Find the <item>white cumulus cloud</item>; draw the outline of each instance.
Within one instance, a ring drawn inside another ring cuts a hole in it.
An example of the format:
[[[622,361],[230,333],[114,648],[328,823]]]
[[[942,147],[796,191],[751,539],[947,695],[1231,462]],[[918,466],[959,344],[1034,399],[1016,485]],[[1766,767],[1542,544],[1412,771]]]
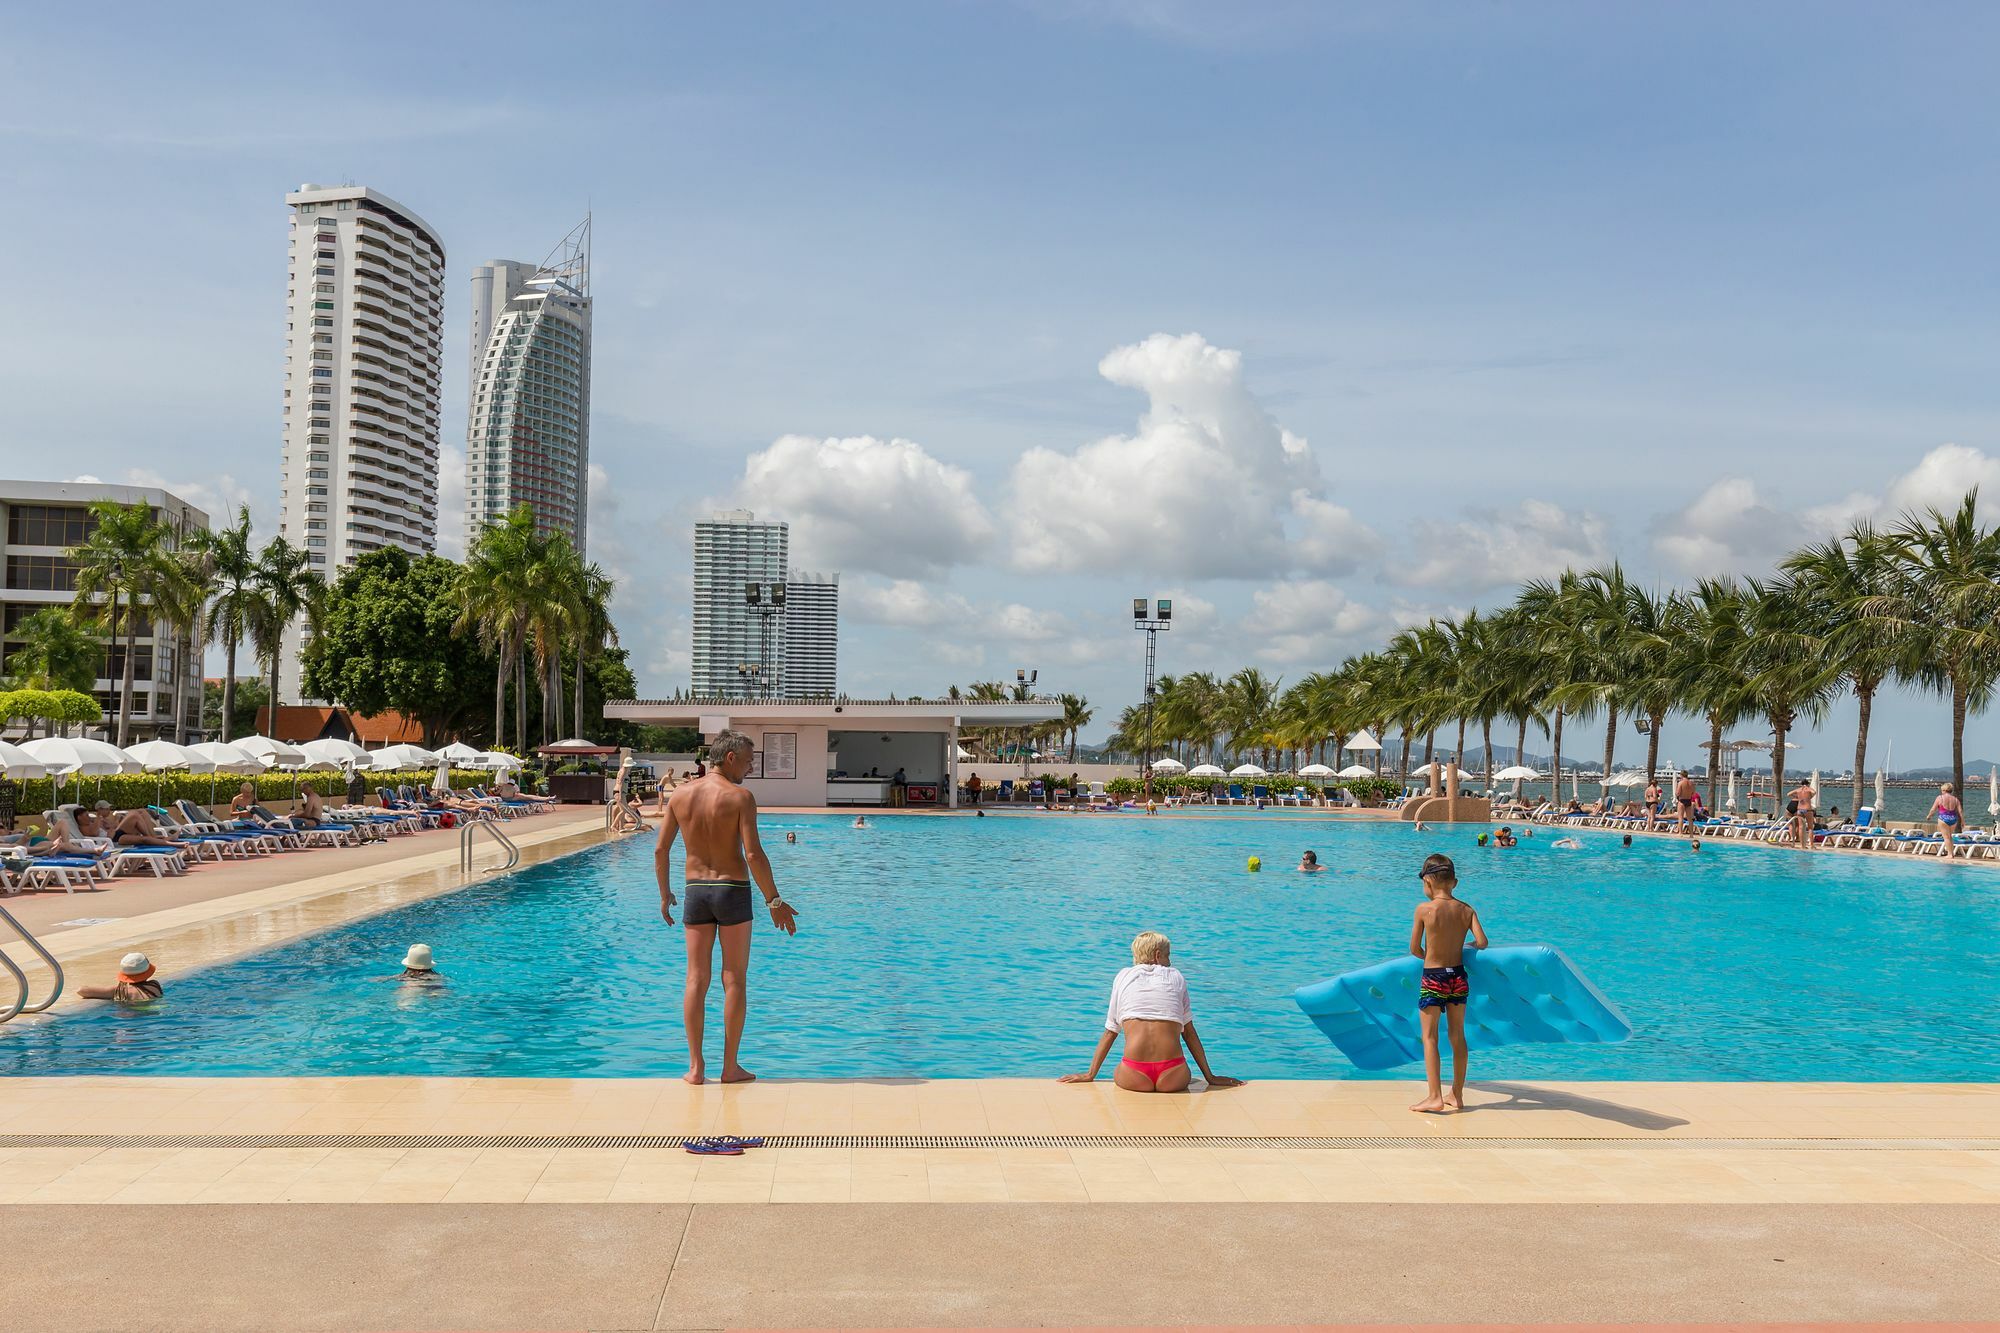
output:
[[[1133,434],[1104,437],[1067,454],[1046,448],[1030,449],[1016,461],[1011,482],[1022,540],[1016,545],[1017,563],[1029,570],[1063,569],[1081,561],[1101,569],[1140,570],[1194,578],[1267,576],[1276,571],[1347,572],[1380,545],[1377,536],[1330,498],[1308,442],[1279,427],[1244,382],[1241,354],[1194,335],[1159,335],[1114,350],[1100,362],[1099,372],[1113,384],[1142,391],[1149,403]]]
[[[1835,535],[1861,519],[1882,525],[1930,508],[1954,510],[1969,490],[1978,487],[1990,506],[2000,499],[2000,459],[1970,446],[1943,444],[1929,451],[1913,467],[1893,478],[1879,493],[1858,492],[1829,503],[1793,511],[1765,497],[1752,480],[1730,476],[1714,482],[1686,507],[1659,520],[1654,527],[1654,548],[1664,561],[1685,575],[1698,576],[1731,573],[1765,573],[1786,555],[1805,544]]]
[[[975,493],[971,473],[936,459],[914,441],[871,437],[829,438],[787,434],[748,459],[737,493],[744,506],[790,523],[793,564],[798,567],[873,571],[890,575],[934,573],[974,558],[994,538],[994,521]]]
[[[1391,581],[1405,585],[1470,593],[1555,575],[1567,568],[1583,569],[1610,559],[1606,523],[1590,512],[1572,513],[1550,502],[1531,498],[1513,510],[1470,509],[1457,521],[1426,520],[1417,524],[1410,563],[1392,563],[1387,572]]]
[[[1340,656],[1363,645],[1361,640],[1384,630],[1385,620],[1382,611],[1354,600],[1342,587],[1325,579],[1289,580],[1257,589],[1241,622],[1242,643],[1252,648],[1261,660],[1283,664],[1304,664],[1316,669],[1336,664]]]
[[[841,613],[843,620],[908,629],[955,628],[969,623],[975,615],[972,606],[964,597],[954,593],[941,593],[918,581],[902,579],[885,584],[863,579],[843,581]]]

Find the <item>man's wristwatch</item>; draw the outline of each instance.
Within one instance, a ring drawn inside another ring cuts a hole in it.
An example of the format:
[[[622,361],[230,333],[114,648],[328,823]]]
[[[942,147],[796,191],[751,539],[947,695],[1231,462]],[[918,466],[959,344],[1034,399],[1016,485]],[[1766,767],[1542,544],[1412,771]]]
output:
[[[781,894],[770,898],[765,899],[767,908],[774,908],[778,906],[788,906]]]

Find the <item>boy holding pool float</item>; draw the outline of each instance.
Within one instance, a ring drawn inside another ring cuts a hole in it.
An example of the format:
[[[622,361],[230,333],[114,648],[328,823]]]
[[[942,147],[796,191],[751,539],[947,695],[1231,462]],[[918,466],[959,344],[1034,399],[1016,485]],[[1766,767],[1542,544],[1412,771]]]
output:
[[[1409,1109],[1417,1112],[1442,1113],[1462,1111],[1469,1053],[1464,1024],[1469,985],[1464,962],[1464,945],[1469,933],[1476,948],[1487,948],[1488,940],[1474,908],[1454,897],[1457,883],[1454,862],[1443,854],[1433,854],[1424,861],[1419,876],[1427,900],[1415,909],[1409,952],[1424,961],[1418,1003],[1428,1086],[1426,1096]],[[1440,1017],[1447,1019],[1454,1058],[1452,1090],[1448,1098],[1441,1091]]]

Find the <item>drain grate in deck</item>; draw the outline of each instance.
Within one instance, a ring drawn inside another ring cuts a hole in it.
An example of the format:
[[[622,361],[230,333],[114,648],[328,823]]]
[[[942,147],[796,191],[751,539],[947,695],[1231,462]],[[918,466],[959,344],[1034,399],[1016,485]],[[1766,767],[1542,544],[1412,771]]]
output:
[[[1784,1151],[2000,1151],[2000,1139],[1962,1138],[1475,1137],[1415,1136],[1330,1137],[1320,1136],[1069,1135],[851,1135],[793,1134],[763,1136],[766,1147],[875,1149],[1126,1148],[1368,1150],[1555,1150],[1598,1149]],[[697,1136],[638,1134],[238,1134],[128,1134],[122,1135],[0,1134],[0,1149],[61,1148],[597,1148],[678,1149]]]

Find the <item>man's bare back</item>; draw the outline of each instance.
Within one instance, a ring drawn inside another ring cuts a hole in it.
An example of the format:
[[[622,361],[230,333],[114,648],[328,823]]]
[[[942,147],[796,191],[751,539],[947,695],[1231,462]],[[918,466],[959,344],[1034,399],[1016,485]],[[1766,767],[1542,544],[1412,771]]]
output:
[[[686,845],[686,879],[690,882],[713,881],[747,881],[750,877],[743,850],[747,836],[755,838],[755,802],[745,788],[717,777],[707,777],[675,789],[667,804],[668,818],[659,835],[662,846],[670,846],[676,831]]]
[[[1470,905],[1453,897],[1439,897],[1420,904],[1415,910],[1415,921],[1422,931],[1424,967],[1445,967],[1462,965],[1465,940],[1473,928],[1476,916]]]

